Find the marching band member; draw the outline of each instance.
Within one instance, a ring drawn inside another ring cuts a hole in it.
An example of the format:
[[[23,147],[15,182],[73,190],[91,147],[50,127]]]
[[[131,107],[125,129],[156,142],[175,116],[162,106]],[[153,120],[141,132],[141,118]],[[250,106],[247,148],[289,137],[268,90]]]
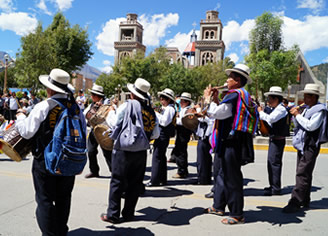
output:
[[[294,117],[295,127],[293,139],[293,145],[297,150],[296,183],[292,191],[291,199],[289,201],[288,205],[283,208],[283,213],[293,213],[298,211],[301,207],[308,208],[310,203],[310,196],[312,184],[312,178],[316,160],[320,150],[320,144],[319,142],[321,129],[325,129],[326,122],[327,116],[327,111],[325,105],[318,102],[320,94],[319,85],[317,84],[306,84],[304,89],[300,92],[304,94],[304,103],[307,105],[301,115],[297,107],[293,107],[290,112]]]
[[[146,186],[149,187],[153,186],[166,185],[167,181],[167,168],[166,153],[170,138],[175,135],[175,114],[176,114],[174,106],[174,99],[175,101],[174,93],[171,89],[167,88],[158,93],[162,107],[161,108],[161,112],[156,112],[156,115],[159,122],[160,131],[160,135],[158,139],[156,139],[153,145],[154,149],[153,152],[151,173],[151,177],[150,182],[148,182]]]
[[[110,188],[107,212],[102,214],[101,215],[101,220],[107,222],[115,224],[124,221],[133,221],[135,209],[139,196],[140,191],[143,187],[143,180],[146,167],[147,149],[143,149],[138,151],[126,151],[122,149],[120,145],[116,145],[119,139],[121,143],[129,139],[125,137],[122,140],[118,137],[114,144],[112,159],[112,176],[110,184]],[[128,84],[127,87],[131,93],[131,101],[127,101],[118,108],[117,112],[108,114],[106,121],[109,126],[113,128],[113,133],[117,133],[116,129],[121,132],[127,128],[123,125],[133,118],[137,117],[138,121],[143,123],[141,132],[145,134],[146,138],[143,136],[139,136],[136,134],[132,134],[132,136],[137,138],[136,143],[141,142],[149,146],[149,141],[152,139],[157,139],[159,135],[159,128],[155,113],[150,104],[150,98],[147,94],[150,88],[150,83],[144,79],[138,78],[134,84]],[[125,200],[123,209],[121,213],[121,201],[123,191],[125,194]],[[131,129],[131,132],[137,131],[139,129]],[[127,143],[128,147],[132,147],[130,143]],[[123,219],[119,217],[122,212]]]
[[[215,158],[219,159],[219,173],[216,178],[214,196],[214,202],[212,207],[207,208],[204,212],[223,216],[227,204],[230,212],[229,217],[222,220],[222,224],[239,224],[245,222],[243,210],[244,203],[243,186],[243,176],[241,170],[241,166],[254,160],[253,140],[252,136],[255,132],[255,128],[257,124],[258,118],[257,110],[252,111],[248,109],[252,104],[252,100],[248,92],[243,88],[247,82],[252,82],[249,74],[250,70],[246,65],[238,64],[232,69],[227,69],[226,73],[228,76],[227,83],[229,91],[219,105],[218,101],[216,89],[213,95],[213,102],[211,102],[207,114],[218,121],[218,129],[214,131],[217,135],[216,139]],[[212,95],[212,88],[208,87],[204,92],[205,101],[209,102]]]
[[[178,170],[176,174],[171,177],[174,178],[187,178],[189,174],[188,171],[188,151],[187,153],[188,144],[192,131],[186,128],[182,125],[182,119],[186,113],[187,110],[191,108],[191,104],[193,101],[191,98],[191,94],[186,92],[183,92],[180,97],[180,103],[181,109],[177,118],[176,123],[177,134],[176,137],[175,153],[176,163],[178,167]]]
[[[99,171],[100,169],[97,160],[98,149],[98,145],[99,145],[95,137],[93,126],[88,136],[88,141],[87,145],[88,151],[88,156],[90,173],[86,175],[85,174],[85,178],[90,178],[99,177]],[[90,95],[91,93],[92,102],[84,111],[84,115],[86,115],[90,109],[98,103],[102,103],[104,98],[103,87],[99,85],[95,84],[94,84],[92,88],[93,89],[89,89]],[[112,151],[106,150],[102,148],[101,148],[110,172],[111,170],[111,161]]]
[[[281,87],[276,86],[272,86],[268,92],[263,95],[268,96],[268,103],[271,108],[271,112],[266,114],[260,106],[258,108],[260,119],[266,121],[269,126],[270,126],[269,131],[269,144],[267,165],[269,184],[270,186],[264,189],[264,196],[281,195],[281,183],[282,161],[284,149],[286,142],[286,136],[289,136],[288,113],[287,109],[282,102],[283,100],[283,95]]]

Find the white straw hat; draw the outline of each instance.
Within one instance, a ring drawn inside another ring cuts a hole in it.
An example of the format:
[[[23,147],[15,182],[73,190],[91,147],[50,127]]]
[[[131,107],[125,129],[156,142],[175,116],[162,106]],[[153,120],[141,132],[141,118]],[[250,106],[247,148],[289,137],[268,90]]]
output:
[[[308,83],[307,85],[306,83],[304,90],[300,91],[300,93],[309,94],[314,94],[319,96],[323,94],[321,93],[320,92],[320,85],[318,84],[312,83]]]
[[[230,69],[226,69],[225,71],[228,76],[229,76],[231,72],[234,72],[239,74],[243,76],[247,79],[247,82],[249,85],[252,81],[249,75],[250,75],[250,68],[247,66],[243,64],[236,64],[234,68]]]
[[[279,96],[283,97],[284,96],[282,92],[282,88],[278,86],[272,86],[271,88],[270,86],[269,92],[264,93],[265,96],[273,95],[275,96]]]
[[[191,94],[186,92],[183,92],[180,97],[180,99],[187,100],[191,102],[193,102],[192,97],[191,99]]]
[[[39,81],[45,86],[56,92],[61,93],[66,93],[68,90],[67,86],[70,80],[70,78],[69,74],[65,71],[61,69],[57,69],[57,68],[51,71],[49,75],[40,75],[39,77]]]
[[[142,78],[138,78],[135,82],[134,84],[129,83],[128,85],[127,83],[127,87],[131,93],[135,94],[137,96],[142,99],[147,99],[148,97],[148,95],[147,94],[150,88],[150,83],[144,79]]]
[[[158,96],[162,96],[160,95],[167,97],[173,101],[175,101],[175,98],[173,90],[169,89],[170,88],[165,88],[163,91],[159,92],[158,91]]]
[[[94,83],[92,89],[89,89],[89,92],[100,96],[104,96],[103,89],[103,87],[99,85],[95,84]]]

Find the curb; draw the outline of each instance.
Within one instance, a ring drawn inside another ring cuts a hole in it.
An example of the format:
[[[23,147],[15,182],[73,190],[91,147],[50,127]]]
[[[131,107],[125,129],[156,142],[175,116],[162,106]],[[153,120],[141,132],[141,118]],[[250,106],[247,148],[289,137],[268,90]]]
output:
[[[267,152],[269,145],[267,144],[254,144],[254,150],[266,150]],[[284,152],[297,152],[297,150],[292,146],[288,146],[286,145],[284,149]],[[328,154],[328,148],[324,147],[321,147],[320,152],[320,154]],[[190,142],[189,140],[188,146],[197,146],[197,140],[191,140]],[[175,139],[170,139],[170,145],[174,145],[175,143]]]

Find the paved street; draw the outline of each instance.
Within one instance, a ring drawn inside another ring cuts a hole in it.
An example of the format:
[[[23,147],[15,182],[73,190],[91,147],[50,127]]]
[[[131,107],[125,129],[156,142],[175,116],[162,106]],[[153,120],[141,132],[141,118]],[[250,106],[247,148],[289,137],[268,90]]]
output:
[[[98,157],[101,167],[101,177],[94,179],[85,179],[84,175],[89,172],[87,165],[83,174],[77,177],[72,199],[72,204],[69,222],[70,231],[68,236],[102,235],[252,235],[326,235],[328,228],[327,220],[328,216],[328,154],[319,154],[314,174],[311,206],[310,210],[288,215],[281,213],[281,209],[288,202],[295,177],[295,170],[296,152],[288,152],[284,153],[284,161],[282,182],[284,187],[282,196],[264,197],[262,188],[268,185],[267,179],[266,160],[267,150],[256,150],[256,162],[243,167],[245,190],[245,209],[246,224],[242,225],[226,226],[221,224],[219,216],[202,214],[204,208],[211,206],[213,200],[204,198],[204,194],[210,191],[211,186],[198,186],[192,184],[196,177],[196,146],[189,145],[189,166],[190,178],[186,180],[177,180],[170,178],[176,171],[176,166],[169,163],[169,186],[148,188],[145,194],[139,199],[135,221],[112,226],[113,225],[100,221],[99,215],[106,211],[108,198],[110,175],[102,155]],[[0,187],[1,191],[0,212],[0,235],[10,236],[41,235],[35,219],[35,205],[31,173],[31,157],[19,163],[13,162],[2,154],[0,158]],[[151,156],[149,154],[145,182],[150,178],[150,170]],[[168,149],[168,154],[172,151]]]

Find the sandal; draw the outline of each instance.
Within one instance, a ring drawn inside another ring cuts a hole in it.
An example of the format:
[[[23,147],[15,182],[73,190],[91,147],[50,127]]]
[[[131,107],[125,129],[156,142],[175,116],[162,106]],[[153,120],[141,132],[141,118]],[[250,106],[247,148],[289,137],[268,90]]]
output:
[[[204,213],[217,215],[220,216],[224,216],[224,211],[214,209],[213,207],[209,207],[209,208],[204,209]]]
[[[244,224],[245,222],[245,218],[243,217],[227,217],[229,218],[224,218],[221,222],[224,224],[229,225],[240,224]]]

